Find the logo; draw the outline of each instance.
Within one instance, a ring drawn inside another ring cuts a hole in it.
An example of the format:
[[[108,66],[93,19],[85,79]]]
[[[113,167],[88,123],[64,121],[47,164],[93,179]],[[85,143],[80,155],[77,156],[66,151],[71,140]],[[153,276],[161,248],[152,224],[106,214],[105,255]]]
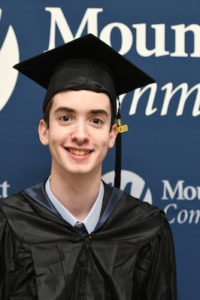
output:
[[[19,49],[18,44],[15,33],[11,24],[8,28],[6,35],[0,50],[0,81],[1,85],[0,94],[0,111],[2,110],[7,103],[14,89],[17,79],[18,75],[17,71],[13,69],[13,65],[19,62]],[[1,21],[2,11],[0,8],[0,19]]]
[[[130,171],[125,170],[121,170],[121,189],[127,192],[133,196],[151,204],[152,204],[152,195],[150,189],[146,184],[144,179],[138,175]],[[102,178],[106,183],[114,185],[114,171],[110,171],[102,176]]]

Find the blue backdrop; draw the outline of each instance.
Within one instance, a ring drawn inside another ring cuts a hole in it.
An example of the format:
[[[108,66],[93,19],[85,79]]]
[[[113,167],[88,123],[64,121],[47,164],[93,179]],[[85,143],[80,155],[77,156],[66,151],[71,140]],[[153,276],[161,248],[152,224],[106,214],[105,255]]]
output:
[[[11,68],[13,64],[89,32],[95,34],[154,77],[157,83],[128,94],[121,96],[123,121],[129,125],[129,131],[123,135],[123,162],[122,187],[131,193],[165,210],[173,231],[176,249],[179,300],[199,300],[200,268],[199,254],[200,250],[199,232],[200,216],[200,182],[199,178],[200,152],[200,88],[199,75],[200,47],[199,0],[170,0],[166,1],[130,0],[117,1],[95,0],[12,0],[1,0],[0,5],[0,152],[0,198],[3,198],[28,186],[43,180],[49,175],[50,161],[48,149],[40,145],[37,133],[38,122],[42,115],[41,106],[45,91],[33,82]],[[114,160],[112,149],[104,165],[104,179],[112,183]]]

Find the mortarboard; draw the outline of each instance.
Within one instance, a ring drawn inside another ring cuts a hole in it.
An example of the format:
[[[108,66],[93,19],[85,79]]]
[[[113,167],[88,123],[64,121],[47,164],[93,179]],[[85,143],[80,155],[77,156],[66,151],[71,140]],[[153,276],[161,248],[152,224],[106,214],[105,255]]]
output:
[[[26,60],[14,66],[17,70],[33,80],[47,90],[43,105],[43,112],[45,112],[46,107],[52,96],[61,91],[66,90],[79,90],[83,89],[107,93],[111,101],[112,109],[112,114],[118,118],[118,127],[121,128],[120,111],[116,112],[116,100],[119,95],[149,84],[155,82],[152,78],[108,45],[93,35],[88,34],[58,47]],[[115,186],[120,187],[121,161],[121,134],[118,134],[116,145],[115,170]]]

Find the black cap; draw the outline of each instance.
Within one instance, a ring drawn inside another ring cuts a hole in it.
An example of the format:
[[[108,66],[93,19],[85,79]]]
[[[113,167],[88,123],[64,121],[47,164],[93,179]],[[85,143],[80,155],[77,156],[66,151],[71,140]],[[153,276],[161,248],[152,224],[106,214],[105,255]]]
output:
[[[112,72],[116,94],[118,96],[122,94],[154,82],[154,80],[108,45],[93,35],[89,34],[67,43],[56,48],[45,52],[15,65],[14,68],[30,78],[46,89],[48,89],[52,77],[59,65],[62,66],[62,63],[67,60],[84,58],[98,62],[103,64]],[[68,80],[63,78],[63,84],[65,85]],[[68,76],[67,71],[65,76]],[[101,76],[97,79],[100,80]]]
[[[15,65],[14,68],[30,78],[36,82],[47,90],[43,105],[43,112],[45,109],[52,96],[61,91],[66,90],[82,90],[80,89],[90,90],[98,92],[104,92],[108,94],[110,98],[112,106],[112,114],[116,115],[116,99],[119,95],[149,84],[155,82],[152,78],[108,45],[93,35],[89,34],[69,42],[54,49],[45,52]],[[120,166],[119,156],[119,152],[116,157],[116,165]],[[119,179],[116,185],[120,186],[120,179]],[[118,176],[120,178],[119,170],[117,170]],[[118,166],[116,169],[120,169]]]

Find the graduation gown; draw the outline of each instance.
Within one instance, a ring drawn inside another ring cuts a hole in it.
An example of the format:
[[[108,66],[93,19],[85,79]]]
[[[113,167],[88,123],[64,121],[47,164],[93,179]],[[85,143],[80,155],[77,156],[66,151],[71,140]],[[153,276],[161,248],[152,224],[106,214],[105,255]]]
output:
[[[176,300],[176,283],[174,249],[171,232],[167,221],[162,211],[123,192],[105,185],[105,192],[102,211],[99,223],[93,233],[84,237],[77,233],[74,228],[60,217],[45,194],[43,183],[28,190],[9,197],[0,202],[0,300],[122,300]]]

